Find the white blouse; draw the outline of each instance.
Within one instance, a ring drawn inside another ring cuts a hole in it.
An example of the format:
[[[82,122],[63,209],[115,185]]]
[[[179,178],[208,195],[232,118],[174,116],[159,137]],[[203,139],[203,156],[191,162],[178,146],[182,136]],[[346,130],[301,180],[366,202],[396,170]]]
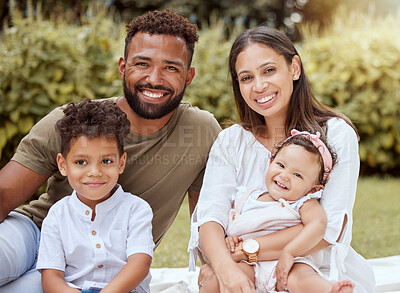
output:
[[[326,212],[328,221],[324,239],[333,245],[324,250],[327,277],[331,280],[351,279],[356,285],[355,292],[373,292],[375,283],[372,270],[364,259],[358,255],[351,257],[356,276],[350,276],[346,273],[348,261],[344,259],[350,254],[357,254],[350,246],[352,230],[352,212],[354,204],[359,170],[358,139],[355,132],[343,119],[333,118],[327,122],[327,142],[337,155],[337,161],[326,185],[320,202]],[[229,211],[232,205],[232,200],[238,186],[244,186],[251,188],[265,190],[265,177],[272,153],[255,138],[253,134],[239,125],[233,125],[220,133],[210,152],[203,183],[197,207],[197,228],[207,222],[213,221],[219,223],[224,229],[227,227]],[[339,243],[335,242],[339,237],[345,215],[347,215],[347,224]],[[192,239],[198,239],[196,235],[192,235]],[[192,229],[192,234],[196,233],[196,229]]]

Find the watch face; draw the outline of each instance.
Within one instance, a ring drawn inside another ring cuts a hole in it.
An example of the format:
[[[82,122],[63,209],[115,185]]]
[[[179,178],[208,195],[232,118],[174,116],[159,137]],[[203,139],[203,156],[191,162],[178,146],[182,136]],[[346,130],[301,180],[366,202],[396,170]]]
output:
[[[248,253],[253,253],[257,252],[259,248],[259,244],[256,240],[252,239],[248,239],[243,242],[243,250],[247,252]]]

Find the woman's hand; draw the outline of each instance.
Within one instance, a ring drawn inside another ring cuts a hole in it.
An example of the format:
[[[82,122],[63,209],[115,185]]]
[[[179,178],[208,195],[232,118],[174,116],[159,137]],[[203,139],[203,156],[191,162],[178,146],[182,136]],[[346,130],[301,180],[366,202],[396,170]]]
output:
[[[255,293],[255,286],[249,277],[245,274],[243,270],[240,269],[238,264],[236,265],[231,265],[227,264],[218,272],[216,272],[220,290],[220,293]]]

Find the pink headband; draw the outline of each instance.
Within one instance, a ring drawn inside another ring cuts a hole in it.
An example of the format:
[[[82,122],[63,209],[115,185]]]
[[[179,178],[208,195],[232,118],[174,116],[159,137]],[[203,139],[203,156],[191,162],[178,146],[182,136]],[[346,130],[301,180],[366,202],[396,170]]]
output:
[[[326,180],[332,168],[332,156],[327,147],[322,141],[320,138],[320,133],[316,131],[316,134],[312,134],[306,131],[301,132],[295,129],[291,129],[291,137],[298,135],[301,135],[305,137],[310,139],[310,140],[313,144],[319,151],[322,157],[324,165],[324,180]]]

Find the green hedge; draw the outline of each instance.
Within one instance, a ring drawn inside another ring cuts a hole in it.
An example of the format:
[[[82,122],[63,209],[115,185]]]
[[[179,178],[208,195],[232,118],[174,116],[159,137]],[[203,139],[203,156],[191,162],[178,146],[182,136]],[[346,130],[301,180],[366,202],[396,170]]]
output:
[[[110,20],[101,16],[87,19],[81,27],[58,20],[43,21],[39,17],[35,18],[31,16],[23,18],[14,13],[12,21],[13,26],[4,30],[0,38],[0,168],[9,160],[22,137],[27,133],[34,124],[54,108],[65,103],[86,98],[101,98],[122,94],[121,84],[119,80],[117,63],[120,50],[122,48],[120,28]]]
[[[300,53],[315,94],[324,104],[336,107],[354,122],[359,131],[360,139],[360,156],[364,172],[389,172],[398,174],[400,163],[400,40],[400,20],[393,18],[378,19],[368,15],[354,14],[338,17],[336,21],[321,38],[311,33],[305,33],[306,37]]]
[[[4,31],[0,38],[0,144],[1,158],[0,167],[9,160],[20,140],[39,119],[55,107],[71,100],[108,97],[122,94],[122,88],[117,69],[118,57],[122,55],[124,34],[123,26],[113,23],[109,18],[101,16],[86,19],[82,27],[53,21],[43,21],[32,17],[15,19],[13,27]],[[388,18],[379,20],[370,16],[359,17],[352,16],[345,22],[340,17],[322,37],[305,31],[305,39],[299,49],[316,96],[325,104],[336,107],[354,121],[360,133],[360,156],[364,171],[389,172],[398,170],[400,166],[400,49],[400,20]],[[237,119],[228,70],[228,55],[233,39],[226,39],[223,23],[215,22],[209,27],[201,30],[193,61],[196,71],[196,75],[185,96],[186,100],[213,113],[220,122]]]

